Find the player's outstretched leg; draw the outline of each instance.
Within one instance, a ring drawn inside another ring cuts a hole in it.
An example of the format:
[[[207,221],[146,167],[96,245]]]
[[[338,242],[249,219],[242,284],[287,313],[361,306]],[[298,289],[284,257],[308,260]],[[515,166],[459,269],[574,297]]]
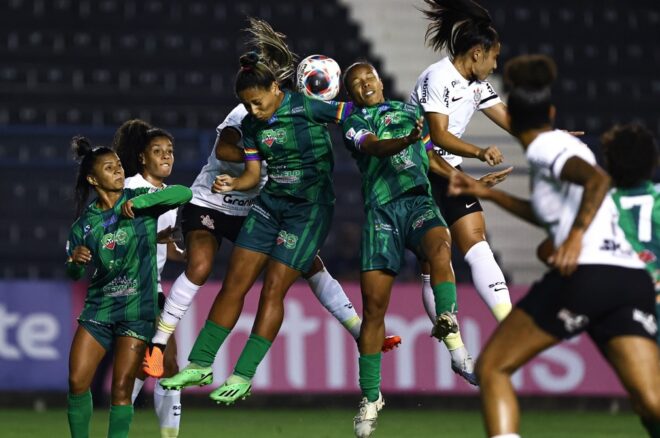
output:
[[[195,386],[204,386],[213,383],[213,372],[211,366],[202,366],[192,362],[183,369],[180,372],[169,378],[164,378],[159,380],[159,383],[162,388],[170,390],[179,390],[186,387]]]

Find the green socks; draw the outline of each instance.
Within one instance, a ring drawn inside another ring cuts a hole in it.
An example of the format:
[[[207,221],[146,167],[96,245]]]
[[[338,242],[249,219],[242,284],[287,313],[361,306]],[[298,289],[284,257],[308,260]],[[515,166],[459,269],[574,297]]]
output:
[[[456,287],[455,283],[449,282],[443,282],[431,287],[432,288],[435,300],[435,305],[436,315],[440,315],[444,312],[456,313],[458,309]]]
[[[134,410],[132,405],[111,405],[109,421],[108,438],[128,438],[129,429],[133,416]]]
[[[233,373],[251,380],[255,374],[258,366],[265,356],[273,343],[264,338],[255,334],[251,334],[239,358]]]
[[[660,438],[660,422],[644,419],[642,419],[642,423],[651,438]]]
[[[381,373],[380,375],[381,365],[382,353],[375,353],[377,354],[365,355],[360,355],[359,360],[359,383],[363,396],[366,397],[369,402],[375,402],[378,398],[380,389]]]
[[[93,405],[91,391],[87,390],[86,392],[76,395],[69,393],[67,396],[67,409],[68,419],[71,436],[73,438],[85,438],[89,437],[89,425],[93,409]]]
[[[191,351],[188,358],[189,361],[202,366],[207,367],[212,365],[219,349],[229,334],[230,330],[211,321],[207,320],[204,327],[199,334]]]

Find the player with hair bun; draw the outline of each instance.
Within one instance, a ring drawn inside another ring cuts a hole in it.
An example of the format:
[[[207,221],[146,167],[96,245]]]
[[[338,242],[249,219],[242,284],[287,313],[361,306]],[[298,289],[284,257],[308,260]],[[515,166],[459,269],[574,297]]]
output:
[[[239,176],[219,175],[213,185],[213,190],[221,193],[248,190],[258,185],[261,179],[262,159],[267,162],[268,180],[256,198],[237,237],[230,259],[228,273],[210,311],[206,324],[200,333],[189,356],[190,364],[176,376],[160,383],[166,387],[210,384],[213,363],[218,350],[238,320],[245,296],[263,270],[264,276],[258,310],[251,334],[231,376],[218,388],[210,394],[211,399],[219,403],[231,404],[250,395],[252,378],[276,337],[283,320],[285,295],[295,280],[310,269],[329,230],[335,200],[331,177],[334,159],[326,123],[339,123],[350,114],[351,106],[340,103],[322,101],[280,88],[276,74],[261,59],[257,52],[248,52],[240,58],[240,68],[235,81],[235,92],[249,113],[240,124],[245,153],[245,169]]]
[[[522,219],[547,229],[556,249],[548,259],[552,269],[537,282],[498,327],[480,355],[477,366],[483,410],[488,437],[518,437],[519,413],[511,375],[535,356],[564,340],[586,331],[604,355],[629,393],[634,407],[651,436],[660,437],[660,356],[656,342],[655,293],[649,275],[617,222],[619,213],[609,193],[610,177],[596,165],[595,156],[585,144],[568,133],[553,129],[555,114],[550,87],[556,76],[556,69],[552,59],[541,55],[527,55],[512,59],[505,67],[505,79],[511,86],[507,111],[511,131],[521,144],[531,168],[531,200],[523,200],[501,191],[486,187],[459,174],[452,175],[449,188],[450,195],[470,195],[490,200]]]
[[[235,177],[241,175],[245,168],[244,160],[242,122],[248,113],[244,104],[238,104],[217,128],[217,136],[213,151],[192,186],[193,200],[182,209],[182,230],[186,241],[187,263],[186,269],[173,284],[151,345],[145,357],[144,372],[155,377],[163,374],[162,353],[177,324],[190,306],[195,296],[210,274],[215,257],[223,239],[235,242],[242,225],[256,198],[267,181],[266,165],[262,166],[260,180],[256,186],[247,190],[217,191],[212,189],[218,175],[223,174]],[[271,70],[281,90],[294,90],[297,55],[288,48],[284,35],[275,31],[267,22],[250,17],[247,31],[250,35],[249,44],[257,48],[259,60]],[[357,339],[359,335],[361,321],[354,308],[338,281],[326,270],[321,258],[317,256],[308,272],[303,275],[315,295],[324,307]],[[383,343],[383,351],[388,351],[396,347],[402,340],[397,336],[386,337]],[[178,380],[168,381],[173,389],[178,387]]]
[[[152,336],[158,311],[157,294],[158,273],[156,263],[156,228],[158,215],[190,200],[192,191],[182,186],[174,186],[152,193],[146,188],[124,189],[124,170],[116,153],[107,147],[92,147],[87,138],[77,137],[73,139],[73,148],[80,162],[76,184],[76,220],[72,226],[67,243],[67,274],[76,281],[85,274],[87,265],[94,270],[70,350],[69,369],[68,419],[72,438],[88,437],[93,406],[90,385],[98,365],[111,347],[114,351],[110,417],[108,436],[115,438],[127,437],[133,414],[131,391],[147,342]],[[90,204],[85,205],[91,188],[98,195]]]

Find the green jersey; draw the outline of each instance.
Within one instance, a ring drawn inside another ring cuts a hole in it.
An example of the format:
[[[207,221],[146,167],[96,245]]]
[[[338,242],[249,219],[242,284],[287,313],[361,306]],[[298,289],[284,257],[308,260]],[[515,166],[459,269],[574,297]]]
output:
[[[610,192],[619,212],[619,224],[623,230],[627,239],[645,263],[655,282],[656,292],[660,292],[660,253],[660,186],[648,181],[642,185],[634,188],[617,188]]]
[[[268,168],[268,180],[262,191],[274,196],[288,196],[325,204],[333,204],[335,199],[331,177],[334,161],[331,142],[326,123],[338,123],[345,119],[351,111],[352,105],[338,102],[327,102],[311,98],[295,92],[286,92],[280,107],[268,121],[261,121],[250,115],[244,118],[241,125],[246,160],[266,160]]]
[[[354,158],[362,175],[362,190],[366,208],[385,204],[416,187],[420,187],[426,192],[430,192],[430,185],[427,174],[429,166],[427,153],[433,146],[425,124],[421,140],[409,146],[395,155],[384,157],[378,157],[361,152],[361,144],[368,134],[376,135],[380,140],[398,138],[408,135],[415,126],[417,118],[422,117],[421,110],[416,106],[397,101],[388,101],[378,105],[357,109],[343,124],[344,142]]]
[[[157,290],[158,277],[157,266],[157,221],[159,215],[190,200],[193,193],[185,186],[170,186],[162,190],[148,194],[149,188],[124,189],[123,194],[111,209],[101,211],[94,200],[71,227],[66,249],[70,258],[76,246],[86,246],[93,256],[90,264],[94,269],[80,319],[104,322],[154,320],[158,313]],[[67,272],[74,280],[84,276],[85,266],[68,261]],[[121,207],[128,200],[132,200],[135,219],[122,216]]]

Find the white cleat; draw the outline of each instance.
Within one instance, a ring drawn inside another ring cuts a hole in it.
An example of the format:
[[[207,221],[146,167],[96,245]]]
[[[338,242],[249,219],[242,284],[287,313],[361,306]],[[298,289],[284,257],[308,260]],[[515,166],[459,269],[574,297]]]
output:
[[[448,311],[446,311],[437,316],[434,326],[432,330],[432,336],[437,338],[438,340],[442,340],[447,336],[452,333],[457,333],[459,329],[459,326],[457,318],[455,314]]]
[[[383,407],[385,403],[382,395],[379,391],[379,396],[377,400],[373,402],[369,402],[366,397],[363,397],[360,403],[358,414],[354,418],[354,430],[356,438],[369,438],[376,429],[378,413]]]

